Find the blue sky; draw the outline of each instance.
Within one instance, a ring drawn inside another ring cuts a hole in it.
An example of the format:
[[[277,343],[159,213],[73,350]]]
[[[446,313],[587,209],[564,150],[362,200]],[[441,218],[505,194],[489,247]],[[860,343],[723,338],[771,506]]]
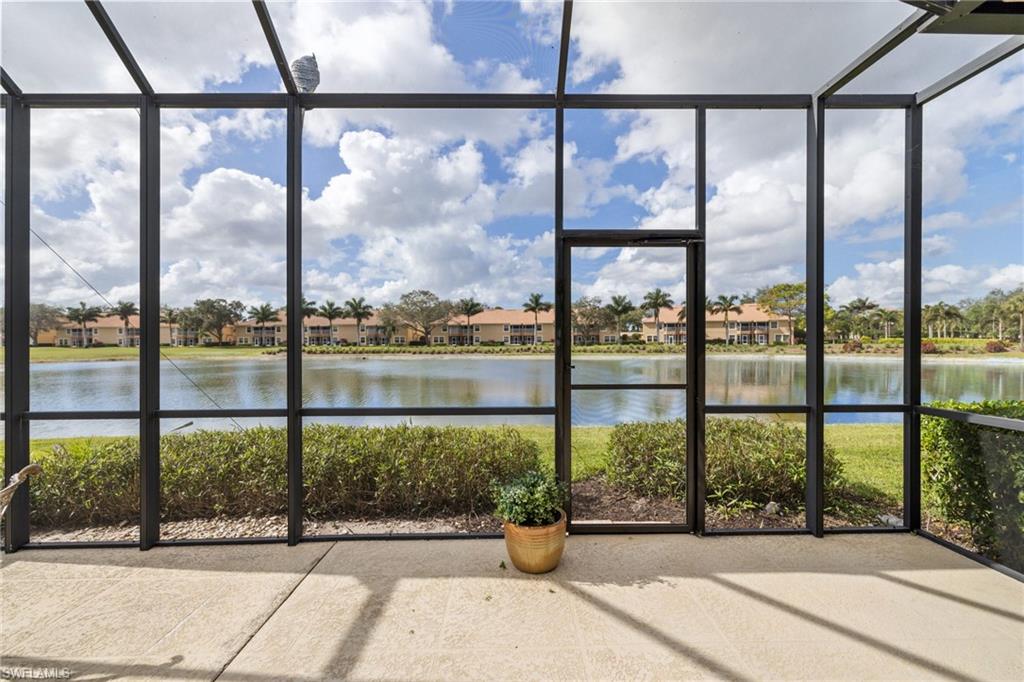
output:
[[[307,113],[303,154],[306,287],[311,298],[342,300],[359,295],[378,305],[410,289],[429,288],[449,297],[473,296],[490,305],[518,306],[531,290],[553,295],[553,114],[549,111],[317,111]],[[271,6],[289,58],[316,51],[322,69],[322,91],[463,91],[548,92],[554,87],[559,19],[557,3],[402,3]],[[164,300],[178,306],[211,295],[284,304],[284,120],[281,112],[164,112]],[[925,186],[925,299],[954,301],[998,287],[1012,289],[1024,280],[1024,211],[1022,205],[1024,58],[1018,55],[926,107]],[[865,48],[909,10],[900,4],[868,4],[835,43],[818,44],[822,63],[807,64],[800,40],[818,40],[811,27],[794,29],[790,45],[777,46],[787,12],[803,12],[798,5],[763,16],[763,30],[734,48],[720,40],[721,59],[708,61],[700,41],[711,39],[735,6],[582,4],[574,17],[569,88],[576,91],[643,92],[654,81],[665,93],[751,87],[732,62],[753,50],[779,49],[777,69],[751,64],[762,91],[805,91]],[[803,278],[803,112],[709,112],[708,294],[747,292],[766,284]],[[690,227],[693,217],[693,112],[608,112],[585,110],[566,112],[566,227]],[[85,114],[64,111],[37,127],[34,153],[35,226],[62,250],[81,261],[110,298],[133,296],[133,271],[132,178],[138,176],[130,145],[109,141],[134,135],[131,120],[120,119],[104,132]],[[902,114],[898,112],[829,112],[826,275],[835,302],[863,295],[894,307],[902,299]],[[216,26],[189,51],[164,59],[178,16],[142,16],[126,3],[115,16],[144,68],[152,68],[172,91],[270,91],[280,89],[275,68],[251,38],[236,51]],[[574,292],[602,297],[624,292],[636,299],[655,285],[682,292],[684,278],[655,253],[582,251],[574,260]],[[33,298],[65,305],[90,295],[39,252],[33,258]],[[17,40],[5,40],[2,60],[13,76],[43,87],[48,83]],[[993,37],[949,44],[960,64],[986,49]],[[919,87],[888,66],[894,89]],[[147,44],[132,41],[155,25],[165,32]],[[191,8],[212,26],[220,9]],[[934,61],[929,50],[909,51],[907,58]],[[223,16],[237,19],[249,11],[232,4]],[[119,77],[93,89],[119,89]]]

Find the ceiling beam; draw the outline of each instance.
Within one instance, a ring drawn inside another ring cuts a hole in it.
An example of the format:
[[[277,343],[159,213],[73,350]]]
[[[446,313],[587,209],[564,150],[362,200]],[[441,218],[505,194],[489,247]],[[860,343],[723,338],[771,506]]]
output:
[[[135,82],[140,92],[145,95],[150,96],[154,95],[154,90],[117,29],[105,9],[98,0],[85,0],[87,6],[108,39],[111,45]]]
[[[563,4],[562,26],[560,42],[560,47],[557,80],[556,96],[560,102],[564,98],[570,40],[571,25],[573,4],[573,0],[565,0]]]
[[[0,82],[2,82],[2,88],[9,94],[13,96],[20,97],[23,95],[22,91],[5,70],[0,66]]]
[[[1014,36],[981,55],[965,65],[917,93],[916,98],[916,104],[922,105],[936,98],[994,65],[1024,49],[1024,36]]]
[[[283,82],[286,90],[291,95],[298,95],[298,89],[268,9],[264,0],[253,0],[253,5]]]
[[[923,10],[919,10],[894,28],[830,80],[815,93],[815,98],[824,98],[832,95],[890,52],[907,39],[919,31],[928,23],[936,19],[935,15]]]

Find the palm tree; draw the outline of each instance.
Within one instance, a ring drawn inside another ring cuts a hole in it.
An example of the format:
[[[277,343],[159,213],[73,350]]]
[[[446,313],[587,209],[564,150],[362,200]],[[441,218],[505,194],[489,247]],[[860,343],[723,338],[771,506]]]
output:
[[[125,346],[131,346],[129,336],[130,320],[131,316],[139,314],[139,310],[134,302],[126,301],[118,301],[111,311],[121,319],[123,326],[123,341]]]
[[[715,313],[724,313],[724,326],[726,331],[725,338],[727,347],[729,343],[729,314],[732,312],[738,315],[742,314],[742,309],[738,304],[739,297],[735,295],[719,295],[714,302]]]
[[[464,341],[463,345],[468,345],[464,342],[468,339],[471,346],[472,337],[471,317],[484,311],[484,306],[473,298],[460,299],[455,306],[455,312],[466,316],[466,332],[463,336]]]
[[[873,311],[879,308],[879,305],[867,298],[856,298],[840,306],[840,311],[848,314],[853,324],[854,332],[860,336],[865,330],[863,325],[869,322],[868,316]]]
[[[175,326],[179,324],[181,320],[181,310],[168,306],[164,306],[161,310],[161,321],[169,326],[169,335],[173,342]]]
[[[101,308],[93,306],[87,306],[85,302],[80,302],[79,307],[68,307],[65,312],[65,316],[69,321],[80,325],[82,333],[82,347],[88,346],[86,334],[87,328],[87,323],[96,321],[103,312]]]
[[[303,296],[301,298],[300,309],[301,315],[303,319],[317,314],[318,309],[315,301],[309,301]]]
[[[373,314],[373,307],[365,302],[365,298],[361,297],[357,297],[345,302],[344,307],[345,315],[356,320],[356,340],[358,346],[361,323]]]
[[[317,311],[318,314],[328,320],[329,328],[329,337],[331,345],[334,345],[333,332],[333,321],[344,316],[344,309],[338,306],[332,301],[328,299]]]
[[[250,307],[247,314],[253,319],[260,331],[260,345],[264,345],[265,338],[263,331],[266,323],[276,321],[279,319],[278,313],[269,303],[265,303],[257,307],[255,306]]]
[[[615,320],[616,326],[616,336],[618,345],[622,343],[621,335],[622,319],[627,315],[634,311],[635,307],[627,296],[620,295],[612,296],[611,302],[607,306],[607,310]]]
[[[528,298],[527,302],[523,304],[523,311],[534,314],[535,322],[534,328],[535,332],[534,339],[535,344],[539,336],[537,333],[539,326],[539,313],[549,311],[554,307],[552,303],[543,301],[542,295],[538,293],[531,293]]]
[[[927,334],[928,338],[934,338],[934,328],[938,321],[939,315],[939,309],[934,305],[924,305],[922,308],[922,323],[927,326]]]
[[[890,338],[892,330],[902,317],[901,311],[896,310],[886,309],[880,309],[875,313],[875,317],[882,326],[885,338]]]
[[[648,292],[644,297],[642,306],[646,309],[653,310],[653,314],[655,323],[655,342],[660,343],[660,312],[662,308],[669,308],[673,305],[673,301],[669,294],[657,287],[655,290]]]
[[[1019,290],[1007,299],[1003,307],[1007,315],[1017,316],[1020,348],[1024,351],[1024,291]]]

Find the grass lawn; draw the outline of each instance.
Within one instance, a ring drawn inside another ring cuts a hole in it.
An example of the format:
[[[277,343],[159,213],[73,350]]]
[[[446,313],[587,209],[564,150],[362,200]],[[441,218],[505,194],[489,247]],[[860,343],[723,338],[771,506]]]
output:
[[[876,499],[881,497],[897,503],[903,498],[903,424],[845,424],[825,425],[825,442],[833,447],[844,466],[845,476],[857,494],[866,498]]]
[[[327,353],[308,346],[305,356],[320,355],[548,355],[554,353],[552,344],[544,344],[539,347],[515,346],[462,347],[457,346],[411,347],[394,346],[346,347],[331,348]],[[125,360],[138,360],[138,349],[113,346],[103,346],[94,348],[36,347],[30,349],[30,362],[68,362]],[[161,355],[174,359],[206,359],[255,357],[285,359],[285,347],[268,349],[248,346],[210,346],[178,347],[162,346]],[[683,354],[684,348],[677,346],[629,346],[603,345],[574,348],[575,354],[625,354],[640,355]],[[708,345],[708,354],[756,354],[783,355],[804,353],[804,346],[738,346]],[[956,350],[943,349],[942,354],[927,357],[954,357],[1016,359],[1024,358],[1024,352],[1015,349],[1004,353],[984,353],[973,347],[961,346]],[[838,347],[831,346],[827,349],[828,355],[873,356],[891,356],[902,352],[891,348],[875,349],[870,348],[855,354],[843,354]],[[0,361],[4,353],[0,349]]]

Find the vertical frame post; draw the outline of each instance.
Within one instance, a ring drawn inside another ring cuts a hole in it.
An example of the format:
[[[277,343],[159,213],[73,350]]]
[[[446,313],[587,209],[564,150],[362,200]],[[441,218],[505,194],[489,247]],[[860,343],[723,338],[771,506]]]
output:
[[[572,334],[570,305],[571,269],[571,250],[565,245],[563,236],[564,220],[564,110],[560,102],[555,111],[555,403],[556,407],[555,428],[555,439],[556,477],[568,488],[571,484],[571,436],[570,432],[571,414],[571,384],[570,373]],[[571,490],[565,506],[571,523]]]
[[[4,328],[5,350],[4,363],[5,401],[5,480],[29,463],[29,423],[25,415],[29,409],[29,348],[30,260],[29,256],[30,214],[30,109],[19,98],[10,96],[6,99],[5,124],[5,303]],[[5,525],[4,548],[12,553],[29,542],[30,531],[28,482],[19,488],[9,505]]]
[[[904,320],[904,489],[904,525],[913,531],[921,528],[920,415],[915,408],[921,404],[921,352],[922,220],[923,106],[914,104],[906,109],[905,149]]]
[[[806,398],[809,409],[806,442],[806,526],[815,536],[822,537],[824,533],[824,450],[823,446],[824,428],[824,228],[824,106],[820,99],[814,98],[807,112],[807,146],[806,153],[807,173],[806,294]]]
[[[287,152],[286,175],[287,244],[286,249],[287,271],[287,421],[288,545],[294,545],[301,539],[303,526],[302,421],[300,411],[302,404],[301,364],[303,347],[302,284],[302,270],[301,251],[302,241],[301,218],[302,179],[301,168],[302,136],[302,113],[297,96],[289,97],[287,113]]]
[[[160,333],[160,113],[153,96],[142,96],[140,106],[140,340],[140,548],[147,551],[160,540],[160,423],[157,413],[160,401],[159,370]]]
[[[687,430],[687,520],[696,534],[703,534],[705,528],[706,480],[704,387],[705,339],[705,242],[690,243],[687,249],[687,346]],[[706,236],[706,110],[699,106],[695,111],[695,227]]]

